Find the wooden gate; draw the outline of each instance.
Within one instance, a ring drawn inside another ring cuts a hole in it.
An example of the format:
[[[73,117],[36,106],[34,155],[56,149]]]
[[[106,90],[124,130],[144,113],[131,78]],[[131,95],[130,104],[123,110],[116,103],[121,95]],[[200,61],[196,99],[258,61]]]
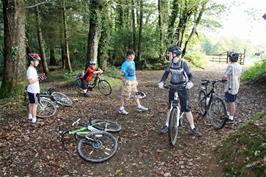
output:
[[[218,54],[210,55],[209,57],[209,61],[213,62],[224,63],[229,63],[229,51],[226,52],[225,52]],[[244,65],[245,62],[246,50],[245,48],[243,53],[238,53],[240,54],[239,57],[238,62],[242,65]]]

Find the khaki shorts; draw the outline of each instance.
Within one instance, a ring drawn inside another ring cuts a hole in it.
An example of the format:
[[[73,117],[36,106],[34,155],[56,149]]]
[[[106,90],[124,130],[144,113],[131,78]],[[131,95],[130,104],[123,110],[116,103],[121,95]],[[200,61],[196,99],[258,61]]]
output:
[[[123,84],[121,88],[121,97],[125,97],[126,99],[130,99],[132,93],[136,94],[135,93],[137,92],[137,81],[124,80],[123,83]]]

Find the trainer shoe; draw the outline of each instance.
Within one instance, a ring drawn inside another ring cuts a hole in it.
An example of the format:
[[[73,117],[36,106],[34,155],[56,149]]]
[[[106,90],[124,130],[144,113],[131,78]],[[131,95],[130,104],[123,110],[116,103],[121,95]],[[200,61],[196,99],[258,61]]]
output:
[[[168,126],[164,125],[161,129],[161,133],[163,133],[163,134],[168,132]]]
[[[120,108],[118,111],[118,113],[124,115],[128,115],[128,112],[124,109],[126,108]]]
[[[32,122],[34,125],[37,121],[36,117],[32,117]]]
[[[139,112],[149,111],[147,110],[149,109],[143,106],[138,106],[137,109]]]
[[[227,119],[227,123],[230,124],[236,124],[236,123],[235,119]]]
[[[87,93],[82,94],[85,96],[83,97],[88,97],[90,95]]]
[[[32,120],[32,114],[28,114],[28,120]]]
[[[203,135],[195,128],[191,129],[190,129],[193,136],[197,136],[201,137]]]

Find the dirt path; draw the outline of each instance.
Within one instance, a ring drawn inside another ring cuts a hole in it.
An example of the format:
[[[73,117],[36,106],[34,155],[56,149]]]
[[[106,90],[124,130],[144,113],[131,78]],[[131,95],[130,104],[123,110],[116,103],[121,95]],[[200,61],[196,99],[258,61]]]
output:
[[[219,131],[215,131],[210,127],[204,125],[202,120],[195,116],[196,123],[203,135],[200,139],[192,136],[186,131],[182,131],[177,144],[175,147],[171,147],[168,142],[167,134],[164,135],[160,134],[160,128],[163,124],[165,119],[165,109],[167,106],[167,91],[160,90],[157,85],[163,71],[144,71],[138,72],[139,82],[139,89],[147,93],[147,97],[141,103],[151,109],[146,113],[138,113],[133,102],[127,107],[130,115],[124,116],[120,115],[116,112],[119,106],[118,90],[115,90],[111,97],[103,97],[96,89],[92,92],[89,98],[85,98],[79,95],[74,88],[63,88],[59,89],[71,97],[75,103],[74,107],[68,108],[61,108],[57,115],[52,118],[40,120],[36,126],[31,125],[26,119],[26,109],[14,109],[14,105],[1,106],[0,115],[10,118],[9,124],[3,124],[0,128],[0,176],[103,176],[130,176],[134,177],[149,176],[192,176],[199,177],[218,176],[223,176],[222,170],[216,162],[212,155],[212,151],[228,134],[234,130],[226,128]],[[119,122],[122,126],[122,131],[114,135],[118,138],[119,146],[117,154],[110,160],[101,164],[96,164],[88,163],[80,159],[76,152],[76,142],[71,138],[66,144],[66,150],[62,150],[58,141],[56,129],[60,124],[64,123],[66,128],[76,119],[75,117],[78,113],[79,108],[87,117],[111,119]],[[265,96],[266,94],[266,89],[246,85],[242,85],[239,95],[237,117],[239,122],[243,122],[251,115],[261,110],[266,104]],[[197,93],[197,90],[200,79],[220,79],[225,66],[209,66],[207,70],[193,70],[195,87],[192,89],[191,98],[193,113],[195,113]],[[14,111],[10,111],[12,107]]]

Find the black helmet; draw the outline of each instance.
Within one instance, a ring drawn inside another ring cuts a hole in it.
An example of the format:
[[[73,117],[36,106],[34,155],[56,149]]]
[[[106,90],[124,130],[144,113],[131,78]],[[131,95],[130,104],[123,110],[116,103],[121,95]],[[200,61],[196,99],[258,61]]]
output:
[[[237,62],[239,57],[239,53],[233,51],[228,53],[230,54],[228,55],[231,62]]]
[[[176,56],[178,56],[182,54],[182,52],[181,48],[176,46],[171,46],[173,47],[168,48],[168,51],[176,54]]]

